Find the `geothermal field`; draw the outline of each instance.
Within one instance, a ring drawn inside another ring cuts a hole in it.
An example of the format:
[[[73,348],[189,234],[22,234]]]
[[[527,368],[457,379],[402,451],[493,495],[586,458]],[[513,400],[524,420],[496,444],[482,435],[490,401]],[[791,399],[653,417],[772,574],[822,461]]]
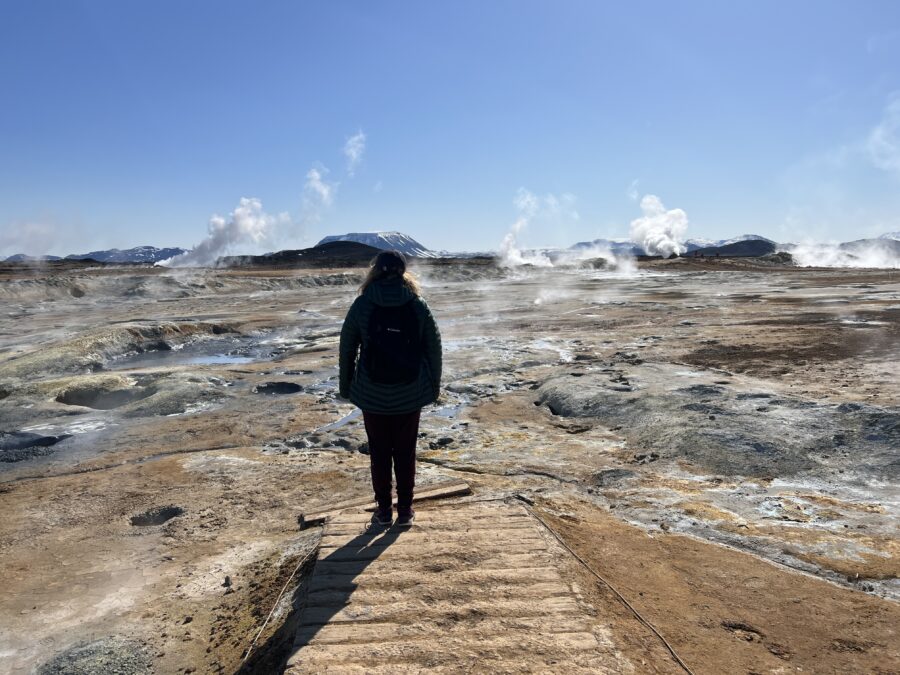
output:
[[[419,519],[399,552],[435,565],[407,583],[415,602],[361,581],[339,599],[342,608],[365,602],[373,614],[357,613],[331,642],[304,623],[304,611],[321,600],[308,586],[326,544],[321,526],[301,528],[299,518],[371,496],[365,431],[353,405],[335,399],[339,329],[364,272],[360,267],[187,269],[66,262],[41,265],[5,263],[0,275],[0,521],[0,671],[14,673],[112,672],[137,673],[280,672],[291,657],[290,672],[369,672],[360,634],[387,624],[379,640],[404,640],[379,651],[379,672],[684,672],[662,643],[588,567],[614,587],[696,673],[884,673],[900,671],[900,544],[898,540],[900,447],[900,277],[897,271],[795,268],[771,261],[683,259],[643,261],[624,272],[579,267],[503,268],[485,259],[422,261],[415,268],[443,336],[444,372],[442,400],[423,411],[419,448],[419,486],[466,482],[470,493],[417,504]],[[438,532],[462,520],[480,524],[451,551]],[[535,572],[527,557],[535,546],[551,561]],[[495,523],[495,549],[513,552],[504,565],[489,557]],[[565,634],[549,608],[576,616]],[[561,538],[527,519],[541,517]],[[296,655],[305,624],[308,645]],[[345,617],[336,608],[323,624]],[[454,633],[455,621],[476,628]]]

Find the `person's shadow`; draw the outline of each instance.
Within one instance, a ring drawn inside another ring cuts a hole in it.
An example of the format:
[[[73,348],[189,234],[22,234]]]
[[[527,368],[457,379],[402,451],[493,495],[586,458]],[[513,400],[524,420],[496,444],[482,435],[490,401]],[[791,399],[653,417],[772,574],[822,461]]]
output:
[[[310,643],[319,631],[339,612],[348,604],[353,593],[358,586],[355,579],[407,530],[395,526],[388,528],[371,525],[345,544],[331,551],[327,556],[311,560],[306,569],[302,570],[303,583],[298,584],[292,597],[290,618],[263,643],[258,644],[250,658],[237,671],[238,675],[281,673],[288,660],[297,650]],[[311,590],[310,582],[316,583]]]

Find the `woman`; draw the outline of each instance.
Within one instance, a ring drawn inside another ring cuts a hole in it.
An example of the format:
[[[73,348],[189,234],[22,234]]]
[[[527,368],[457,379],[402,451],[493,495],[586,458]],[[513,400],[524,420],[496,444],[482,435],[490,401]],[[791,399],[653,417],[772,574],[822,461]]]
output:
[[[384,251],[376,257],[343,324],[340,340],[339,395],[362,408],[369,444],[372,482],[377,507],[372,523],[386,527],[392,523],[391,472],[393,463],[397,486],[398,526],[409,527],[415,518],[412,505],[415,476],[415,452],[421,408],[438,399],[442,365],[440,334],[428,306],[421,297],[418,283],[406,269],[405,257],[397,251]]]

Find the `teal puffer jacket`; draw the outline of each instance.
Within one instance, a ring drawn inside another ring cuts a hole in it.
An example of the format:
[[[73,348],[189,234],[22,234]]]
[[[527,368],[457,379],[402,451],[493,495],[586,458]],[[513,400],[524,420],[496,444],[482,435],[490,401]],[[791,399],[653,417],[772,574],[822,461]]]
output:
[[[410,291],[399,277],[372,282],[352,304],[341,330],[339,353],[339,392],[341,396],[350,400],[364,411],[385,414],[401,414],[415,411],[436,400],[439,394],[442,365],[442,351],[440,334],[433,316],[425,301]],[[399,306],[411,301],[418,318],[423,342],[423,361],[417,381],[403,384],[385,384],[373,382],[359,362],[360,349],[368,344],[368,326],[371,313],[376,305],[387,306]]]

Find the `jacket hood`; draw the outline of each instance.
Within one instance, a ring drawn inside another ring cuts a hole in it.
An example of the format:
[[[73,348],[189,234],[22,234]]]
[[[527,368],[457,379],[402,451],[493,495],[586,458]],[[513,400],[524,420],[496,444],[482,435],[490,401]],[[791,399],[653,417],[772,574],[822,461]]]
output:
[[[364,291],[363,296],[367,298],[375,304],[388,307],[403,305],[417,296],[406,286],[400,278],[392,278],[373,281]]]

